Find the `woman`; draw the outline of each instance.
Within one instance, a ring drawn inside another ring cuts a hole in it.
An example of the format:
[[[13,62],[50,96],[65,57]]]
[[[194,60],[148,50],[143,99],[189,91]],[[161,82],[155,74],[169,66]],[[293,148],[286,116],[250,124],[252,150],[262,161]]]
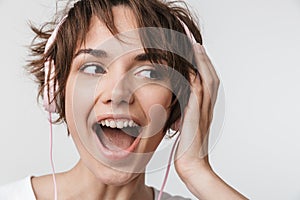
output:
[[[143,199],[184,199],[180,197],[171,197],[145,185],[145,167],[159,144],[170,128],[181,134],[175,154],[175,167],[178,174],[189,190],[199,199],[246,199],[216,175],[210,166],[207,153],[208,135],[218,88],[219,81],[214,69],[202,46],[201,36],[188,11],[174,3],[166,3],[155,0],[148,1],[128,0],[99,1],[81,0],[65,13],[54,31],[46,27],[39,29],[33,28],[38,37],[32,47],[34,59],[30,62],[28,69],[36,78],[40,86],[39,95],[44,98],[46,111],[59,113],[56,122],[65,122],[81,157],[76,166],[67,172],[39,177],[29,177],[29,181],[14,183],[1,190],[4,198],[11,199],[10,188],[20,190],[27,188],[24,193],[19,192],[16,198],[23,199]],[[194,38],[197,43],[193,43]]]

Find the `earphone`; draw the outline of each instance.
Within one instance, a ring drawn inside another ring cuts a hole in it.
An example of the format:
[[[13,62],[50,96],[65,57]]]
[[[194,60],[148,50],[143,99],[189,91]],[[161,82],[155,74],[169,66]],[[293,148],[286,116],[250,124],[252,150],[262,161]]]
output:
[[[55,91],[54,84],[55,86],[54,81],[55,67],[54,60],[50,59],[48,59],[44,64],[44,68],[45,78],[44,76],[45,84],[43,94],[43,105],[45,110],[49,112],[50,128],[50,157],[52,169],[53,182],[54,190],[54,199],[57,200],[57,186],[56,182],[54,164],[53,165],[52,150],[53,143],[52,138],[53,138],[52,129],[52,117],[51,113],[53,113],[57,112],[56,103],[55,105],[54,97]],[[176,148],[175,148],[179,140],[179,133],[172,147],[168,162],[168,163],[164,179],[159,193],[158,200],[162,198],[163,191],[168,177],[173,156],[174,153]],[[67,17],[68,16],[64,16],[57,26],[55,28],[45,45],[45,49],[44,53],[46,54],[47,52],[53,44],[57,36],[59,30],[61,26],[65,21]],[[197,43],[193,35],[184,22],[178,18],[178,19],[183,27],[188,37],[192,44],[193,45]],[[50,70],[50,80],[48,85],[47,86],[46,81],[49,75],[49,68]],[[58,84],[56,82],[56,88],[58,88]]]
[[[57,200],[57,187],[55,173],[55,169],[53,159],[53,140],[52,119],[52,113],[56,113],[57,111],[56,104],[54,100],[55,89],[54,86],[54,81],[55,67],[54,60],[50,59],[48,59],[44,64],[44,71],[45,75],[44,78],[45,86],[44,84],[43,99],[43,104],[44,108],[49,114],[50,136],[50,161],[52,170],[52,174],[54,191],[54,200]],[[65,15],[56,27],[48,39],[45,46],[44,54],[46,54],[55,41],[56,37],[61,26],[67,17]],[[46,81],[49,75],[49,70],[50,68],[49,87],[46,83]],[[58,87],[58,84],[56,84],[56,87]]]
[[[54,84],[55,86],[54,81],[55,67],[54,60],[50,59],[48,59],[44,64],[44,68],[45,78],[44,76],[45,83],[45,87],[43,93],[43,105],[45,110],[51,113],[53,113],[57,112],[56,103],[55,105],[54,97],[55,91]],[[59,30],[61,26],[64,22],[66,20],[67,16],[66,17],[65,15],[56,27],[47,41],[46,46],[45,44],[45,49],[44,53],[46,54],[47,52],[53,44],[57,36]],[[49,86],[47,86],[46,81],[49,75],[49,70],[50,68]],[[58,85],[56,82],[56,87],[58,87]]]

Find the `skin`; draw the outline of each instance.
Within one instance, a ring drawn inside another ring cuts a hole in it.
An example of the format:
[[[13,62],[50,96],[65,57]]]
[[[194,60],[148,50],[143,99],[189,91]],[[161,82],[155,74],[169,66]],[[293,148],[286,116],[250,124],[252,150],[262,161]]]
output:
[[[209,129],[213,116],[213,110],[216,100],[220,81],[212,64],[203,47],[199,44],[195,44],[194,48],[196,59],[197,68],[199,72],[197,76],[191,75],[191,96],[185,111],[182,125],[179,129],[181,130],[181,140],[178,146],[175,157],[177,157],[175,163],[175,167],[178,174],[187,187],[197,198],[206,200],[231,199],[248,199],[241,194],[222,180],[212,169],[208,157],[208,139]],[[185,148],[187,143],[192,140],[193,141],[189,148]],[[192,138],[192,133],[196,131],[196,137]],[[196,116],[195,113],[199,113]]]
[[[95,88],[88,88],[88,81],[92,81],[93,77],[78,70],[87,57],[83,54],[74,59],[66,87],[66,116],[69,130],[80,155],[80,159],[76,166],[67,172],[56,174],[56,178],[58,190],[58,199],[123,199],[138,199],[153,200],[153,189],[145,185],[145,173],[134,173],[136,168],[126,168],[127,172],[123,170],[118,170],[107,165],[104,158],[95,156],[93,146],[85,147],[89,142],[89,134],[90,127],[96,116],[102,115],[117,110],[124,111],[124,108],[129,108],[129,113],[139,119],[139,123],[145,126],[151,124],[150,109],[159,104],[165,111],[165,115],[169,115],[168,107],[171,102],[171,91],[160,84],[147,84],[141,89],[137,89],[130,93],[130,88],[124,88],[127,84],[118,84],[121,79],[136,66],[144,66],[150,62],[135,63],[132,59],[143,51],[138,50],[122,56],[110,63],[109,69],[105,75],[101,75],[102,78],[95,80]],[[194,45],[199,76],[191,75],[191,95],[188,105],[185,110],[184,117],[173,124],[173,129],[179,129],[181,133],[180,140],[176,153],[175,167],[178,174],[189,190],[199,199],[246,199],[217,176],[210,166],[207,153],[207,137],[217,96],[219,80],[213,67],[201,44]],[[99,44],[112,36],[102,22],[93,17],[91,27],[86,39],[85,46],[79,46],[78,50],[84,48],[96,48],[95,44]],[[136,28],[135,18],[129,8],[117,5],[113,10],[116,27],[122,32]],[[53,184],[51,175],[32,178],[32,185],[37,199],[53,199]],[[135,151],[141,153],[154,152],[164,135],[161,130],[151,137],[142,138]],[[138,157],[136,161],[146,164],[149,158],[145,159]],[[138,166],[142,171],[144,166]],[[150,127],[146,134],[151,132]],[[113,90],[118,91],[113,95]]]
[[[106,162],[95,158],[92,154],[96,151],[90,143],[88,136],[92,123],[96,121],[96,117],[116,112],[125,114],[128,108],[131,116],[135,117],[142,126],[147,127],[151,121],[151,117],[158,118],[158,116],[150,116],[148,113],[161,116],[160,112],[154,113],[150,110],[159,105],[167,112],[171,102],[172,94],[168,88],[163,86],[164,83],[158,84],[153,84],[149,83],[148,76],[145,70],[149,69],[150,61],[134,61],[134,58],[144,52],[141,44],[137,43],[132,47],[125,46],[127,53],[115,59],[105,58],[104,61],[109,65],[106,73],[94,76],[86,72],[79,71],[86,64],[99,61],[89,55],[81,54],[74,58],[72,66],[67,83],[66,90],[66,117],[69,130],[80,155],[80,160],[74,168],[64,173],[57,174],[58,196],[59,199],[91,199],[153,199],[153,190],[149,187],[145,186],[145,173],[133,173],[137,168],[126,168],[126,171],[122,170],[117,170],[106,164]],[[100,44],[113,36],[103,23],[94,17],[84,45],[80,46],[77,51],[81,49],[98,49]],[[130,9],[119,6],[113,9],[115,20],[115,25],[121,33],[137,28],[133,14]],[[50,175],[42,177],[34,177],[32,180],[33,186],[37,199],[53,199],[53,192],[52,179]],[[154,152],[164,135],[163,131],[162,130],[150,137],[142,138],[135,151],[137,153]],[[127,82],[123,77],[131,73],[135,74],[133,82],[146,84],[141,88],[135,88],[131,96],[130,89],[132,82]],[[137,163],[146,163],[151,157],[144,158],[139,157],[134,160]],[[146,135],[151,133],[151,125],[145,132]],[[143,171],[145,166],[138,166]],[[119,83],[123,78],[123,82]]]

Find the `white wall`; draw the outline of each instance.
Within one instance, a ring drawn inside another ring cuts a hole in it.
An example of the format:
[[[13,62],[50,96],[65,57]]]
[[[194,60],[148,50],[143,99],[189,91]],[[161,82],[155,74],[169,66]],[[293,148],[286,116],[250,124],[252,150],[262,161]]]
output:
[[[300,154],[300,130],[299,125],[300,103],[300,61],[299,57],[300,47],[300,0],[259,0],[246,1],[242,0],[190,0],[189,2],[197,12],[200,19],[205,46],[220,75],[224,87],[226,99],[226,118],[221,136],[211,154],[211,161],[215,171],[230,184],[252,199],[288,199],[293,200],[300,199]],[[1,61],[0,84],[1,97],[0,112],[1,121],[0,132],[0,157],[1,161],[0,184],[15,180],[30,174],[39,175],[50,173],[48,129],[47,117],[41,108],[37,106],[35,99],[36,91],[36,85],[24,74],[23,67],[27,58],[27,50],[24,46],[29,44],[32,36],[26,23],[29,19],[38,22],[49,19],[54,10],[54,0],[36,0],[18,1],[0,0],[0,22],[2,26],[0,34],[0,55]],[[67,137],[64,126],[55,127],[54,157],[57,171],[66,170],[73,166],[78,157],[76,150],[71,140]],[[167,185],[167,192],[189,195],[182,185],[176,183],[178,179],[173,171]],[[160,187],[164,171],[148,175],[147,183]]]

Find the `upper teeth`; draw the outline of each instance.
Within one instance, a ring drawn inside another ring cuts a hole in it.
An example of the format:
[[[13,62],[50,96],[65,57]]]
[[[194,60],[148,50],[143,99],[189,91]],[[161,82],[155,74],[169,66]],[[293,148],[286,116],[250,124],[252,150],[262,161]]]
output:
[[[107,120],[102,120],[97,123],[103,125],[101,126],[106,126],[112,128],[118,128],[122,129],[121,128],[131,127],[135,127],[139,126],[132,120],[122,119],[115,120],[111,119],[105,119]]]

